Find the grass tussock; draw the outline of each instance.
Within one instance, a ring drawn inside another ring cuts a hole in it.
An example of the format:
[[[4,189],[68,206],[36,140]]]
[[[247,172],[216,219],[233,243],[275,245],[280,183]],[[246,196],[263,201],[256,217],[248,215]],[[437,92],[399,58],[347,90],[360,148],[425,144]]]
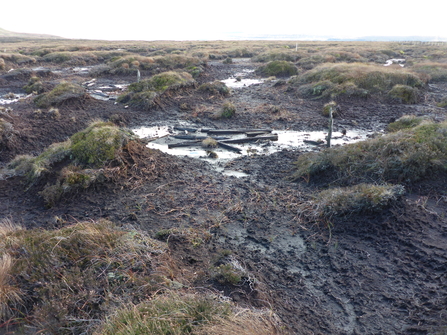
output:
[[[386,130],[389,132],[396,132],[400,130],[406,129],[413,128],[419,125],[424,121],[427,121],[427,119],[413,115],[405,115],[403,116],[397,120],[387,125]]]
[[[15,223],[14,221],[9,218],[6,217],[0,220],[0,235],[2,238],[4,237],[8,234],[15,231],[23,229],[23,227],[19,224]]]
[[[399,183],[410,184],[423,179],[436,178],[437,173],[445,173],[447,169],[447,123],[424,122],[417,126],[387,134],[377,138],[351,144],[340,147],[327,149],[319,153],[308,153],[300,156],[296,164],[296,171],[291,179],[298,180],[303,179],[308,181],[313,180],[324,175],[327,182],[343,185],[355,184],[360,182],[369,183]]]
[[[209,93],[207,94],[214,95],[227,96],[230,94],[230,90],[226,84],[220,81],[215,81],[213,82],[205,83],[200,85],[198,88],[199,91]]]
[[[150,301],[120,309],[102,325],[100,329],[93,334],[109,335],[114,334],[122,335],[139,334],[172,335],[194,334],[203,335],[230,335],[234,334],[243,335],[263,334],[267,335],[286,334],[281,329],[281,324],[275,314],[267,310],[261,310],[236,308],[233,304],[223,301],[212,295],[182,294],[169,293],[158,297]]]
[[[396,85],[404,85],[411,88],[423,87],[425,83],[417,74],[401,69],[391,69],[383,66],[358,63],[338,63],[334,64],[323,64],[298,76],[291,79],[289,83],[299,87],[301,94],[307,97],[330,97],[335,98],[339,96],[349,96],[366,97],[372,94],[384,94],[391,90]]]
[[[170,295],[163,295],[153,300],[119,310],[109,321],[105,323],[100,331],[94,334],[111,335],[149,334],[160,335],[177,335],[193,333],[203,325],[212,322],[218,318],[225,318],[230,312],[230,304],[213,299],[214,297],[195,295],[182,295],[172,294]]]
[[[88,127],[86,129],[75,134],[71,138],[71,153],[74,159],[85,166],[99,167],[116,158],[118,153],[127,142],[129,138],[129,134],[123,130],[109,122],[94,122]]]
[[[81,86],[73,83],[63,82],[58,84],[54,89],[47,93],[42,94],[36,97],[34,101],[38,108],[47,108],[53,106],[58,106],[73,100],[77,100],[85,98],[86,94],[85,89]]]
[[[319,192],[315,197],[313,204],[316,217],[325,217],[342,216],[357,213],[370,213],[380,211],[391,204],[395,200],[399,198],[405,191],[404,187],[400,185],[392,185],[388,184],[382,185],[366,184],[363,183],[348,187],[342,187],[330,188]]]
[[[28,185],[28,189],[44,176],[50,174],[56,164],[62,163],[63,169],[58,172],[55,183],[49,183],[39,192],[48,207],[54,206],[63,196],[72,194],[108,180],[106,164],[115,161],[121,163],[120,154],[123,148],[131,138],[131,134],[107,122],[94,122],[84,130],[74,134],[70,140],[60,143],[53,144],[38,156],[22,155],[17,156],[8,164],[7,168],[13,171],[15,175],[24,176]]]
[[[411,70],[417,73],[428,76],[429,80],[433,82],[447,82],[447,63],[429,62],[425,62],[423,63],[418,63],[411,67]]]
[[[443,97],[440,102],[437,103],[437,105],[438,107],[447,108],[447,97]]]
[[[95,325],[95,320],[105,316],[105,310],[121,304],[145,299],[147,295],[162,287],[167,279],[156,273],[153,260],[156,255],[163,253],[166,247],[164,243],[151,239],[144,232],[133,230],[121,230],[108,220],[97,222],[82,222],[55,230],[45,230],[39,229],[10,231],[0,242],[0,252],[15,259],[15,267],[10,267],[10,262],[0,261],[1,267],[5,276],[0,278],[0,284],[7,288],[6,280],[15,280],[15,291],[8,287],[9,292],[22,292],[23,307],[14,309],[9,317],[20,317],[15,323],[29,323],[50,333],[67,334],[80,333],[87,331]],[[10,300],[14,296],[9,293]]]
[[[38,77],[32,76],[34,77],[31,77],[27,84],[23,88],[27,94],[35,93],[36,94],[40,94],[44,92],[44,86],[40,78]]]
[[[277,316],[269,310],[258,310],[237,308],[226,318],[220,318],[213,322],[204,325],[201,329],[196,332],[197,335],[277,335],[281,334],[283,335],[288,334],[285,330]]]
[[[36,59],[33,57],[28,56],[20,53],[0,53],[0,58],[4,60],[4,62],[12,63],[14,65],[21,65],[32,64],[36,63]]]
[[[0,118],[0,144],[5,145],[12,139],[15,133],[14,126],[9,122],[8,122],[2,118]]]
[[[216,148],[218,144],[216,140],[210,137],[208,137],[202,141],[202,146],[205,148]]]
[[[297,74],[298,70],[295,65],[291,62],[279,60],[275,60],[270,62],[265,65],[258,68],[257,73],[267,77],[273,76],[278,77],[289,77]]]
[[[255,56],[251,59],[254,62],[258,62],[265,63],[273,61],[280,61],[295,62],[302,56],[294,51],[271,51],[269,52],[264,52]]]
[[[156,99],[161,95],[175,90],[194,86],[196,83],[192,76],[186,72],[182,72],[168,71],[155,75],[148,79],[129,85],[127,93],[118,98],[118,102],[127,103],[137,108],[148,109],[156,106]]]
[[[56,143],[51,145],[42,153],[38,156],[22,155],[17,156],[8,164],[8,168],[14,170],[16,175],[25,176],[28,182],[32,184],[42,175],[47,172],[52,166],[68,157],[71,153],[71,141],[65,141],[67,142]]]
[[[403,85],[397,84],[392,88],[388,92],[387,94],[390,99],[391,100],[399,103],[408,104],[415,104],[419,102],[419,91],[417,88],[408,86],[409,85]]]
[[[337,103],[335,101],[331,101],[331,102],[325,104],[322,109],[322,115],[328,117],[331,115],[331,111],[332,112],[332,116],[335,117],[337,116],[339,107]]]
[[[72,52],[66,51],[62,51],[58,52],[52,52],[45,55],[41,58],[42,61],[50,63],[65,63],[66,65],[79,66],[83,65],[96,63],[100,61],[100,59],[95,53],[88,51],[76,51]]]
[[[11,275],[13,268],[13,261],[12,256],[6,253],[3,253],[0,259],[0,320],[2,323],[6,321],[14,315],[14,310],[19,309],[23,302],[22,298],[23,292],[16,286],[11,284]]]
[[[231,102],[229,101],[225,101],[222,105],[220,109],[213,115],[214,118],[219,119],[228,119],[234,117],[236,113],[236,109],[235,105]]]
[[[101,70],[110,74],[123,75],[134,75],[139,70],[151,73],[158,73],[182,69],[184,71],[190,73],[193,77],[197,77],[203,72],[205,64],[204,60],[197,57],[191,57],[183,55],[170,54],[168,55],[155,55],[151,56],[133,55],[126,55],[122,57],[117,57],[109,61],[107,65]]]

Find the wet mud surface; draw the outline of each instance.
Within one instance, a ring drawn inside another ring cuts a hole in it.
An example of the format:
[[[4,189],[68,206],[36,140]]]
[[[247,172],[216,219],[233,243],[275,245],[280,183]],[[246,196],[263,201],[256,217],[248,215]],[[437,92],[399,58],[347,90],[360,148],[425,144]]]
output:
[[[173,255],[192,271],[210,263],[211,256],[218,250],[231,249],[233,256],[250,275],[250,279],[238,286],[230,287],[211,285],[207,289],[220,291],[242,305],[273,308],[292,334],[427,334],[436,332],[447,323],[447,238],[446,199],[423,187],[424,192],[408,194],[392,207],[373,215],[356,215],[334,219],[331,223],[310,222],[300,214],[299,204],[312,200],[312,185],[286,181],[301,150],[285,149],[269,155],[253,154],[226,161],[225,168],[245,173],[241,178],[221,174],[208,161],[187,157],[175,156],[149,149],[134,151],[135,166],[142,171],[158,171],[152,176],[134,180],[133,184],[112,183],[81,192],[48,209],[38,194],[40,184],[24,192],[23,181],[17,177],[0,179],[0,218],[8,217],[28,227],[59,227],[61,221],[72,222],[83,220],[106,218],[123,225],[132,224],[155,234],[160,230],[176,227],[198,229],[209,232],[213,236],[197,249],[176,240],[170,246]],[[322,101],[300,99],[292,87],[277,81],[265,81],[234,89],[229,97],[209,97],[190,89],[168,98],[162,107],[151,111],[138,111],[106,99],[99,100],[90,97],[59,107],[60,117],[55,119],[47,115],[36,115],[31,97],[8,105],[13,109],[1,117],[14,125],[14,135],[0,153],[2,166],[19,154],[36,155],[52,143],[63,141],[76,132],[84,128],[94,119],[113,119],[115,123],[131,128],[182,123],[199,127],[218,128],[269,128],[300,131],[324,131],[328,120],[321,115]],[[429,99],[418,105],[391,105],[367,101],[340,101],[341,113],[334,121],[335,131],[361,130],[370,133],[381,132],[389,121],[405,114],[428,115],[439,120],[445,117],[445,110],[432,106]],[[253,71],[257,66],[245,58],[231,64],[211,61],[198,82],[229,79],[242,71],[245,79],[259,79]],[[214,119],[210,116],[226,100],[230,100],[237,107],[237,116],[231,119]],[[84,83],[93,79],[88,73],[63,71],[47,75],[52,80],[75,80]],[[134,78],[99,78],[90,89],[108,86],[114,89],[132,82]],[[2,91],[19,91],[29,78],[4,78],[0,82]],[[204,285],[200,276],[191,275],[189,285]],[[430,87],[433,92],[444,91],[445,86]],[[272,112],[269,105],[280,106],[279,111]]]

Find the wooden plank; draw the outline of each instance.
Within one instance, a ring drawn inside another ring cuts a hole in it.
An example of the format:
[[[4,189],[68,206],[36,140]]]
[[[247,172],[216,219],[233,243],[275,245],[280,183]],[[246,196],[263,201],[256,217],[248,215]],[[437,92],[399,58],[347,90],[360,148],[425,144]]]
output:
[[[197,140],[195,141],[191,141],[176,143],[168,144],[168,148],[182,147],[195,146],[201,146],[202,141],[201,140]]]
[[[174,125],[174,130],[182,131],[193,132],[197,132],[198,129],[194,128],[183,127],[175,126]]]
[[[242,150],[236,147],[228,145],[228,144],[222,142],[218,142],[218,146],[227,150],[239,153],[241,153]]]
[[[262,135],[270,133],[271,132],[265,131],[254,131],[250,132],[245,132],[246,136],[251,137]]]
[[[210,134],[220,135],[223,134],[241,134],[249,132],[257,132],[261,131],[263,132],[270,133],[273,131],[270,129],[215,129],[211,130],[208,130],[207,133]]]
[[[255,142],[259,140],[266,140],[277,141],[278,139],[278,135],[273,135],[269,136],[264,136],[252,137],[248,137],[237,139],[224,140],[223,142],[226,143],[235,143],[233,144],[242,143],[246,143]]]

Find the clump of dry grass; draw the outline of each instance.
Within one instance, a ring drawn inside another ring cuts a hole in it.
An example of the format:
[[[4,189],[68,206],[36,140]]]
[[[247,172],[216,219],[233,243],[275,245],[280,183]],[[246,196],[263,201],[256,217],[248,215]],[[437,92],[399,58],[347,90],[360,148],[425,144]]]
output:
[[[15,223],[12,219],[6,217],[0,220],[0,236],[3,237],[12,232],[23,229],[23,227],[19,224]]]
[[[215,321],[203,326],[203,327],[196,332],[197,335],[271,335],[288,334],[278,317],[270,310],[235,308],[231,314],[226,318],[219,318]]]
[[[165,335],[178,335],[192,333],[202,325],[210,322],[219,317],[224,317],[230,313],[230,307],[228,303],[220,302],[210,296],[169,294],[167,295],[162,295],[153,300],[119,310],[109,321],[105,323],[97,334],[106,335],[119,335],[140,333],[144,334]]]
[[[136,334],[171,335],[193,334],[204,335],[245,335],[264,334],[268,335],[285,334],[281,329],[281,323],[274,313],[267,310],[245,309],[239,308],[230,303],[212,295],[186,294],[171,293],[162,295],[153,300],[136,305],[131,305],[119,310],[103,324],[95,334],[112,335]]]
[[[117,227],[109,221],[102,220],[97,222],[81,222],[55,230],[34,229],[30,230],[12,230],[6,233],[0,241],[0,253],[7,255],[0,259],[0,291],[3,316],[14,317],[22,316],[14,321],[19,324],[31,323],[41,331],[60,334],[65,329],[70,329],[70,333],[89,332],[98,323],[98,319],[105,316],[105,310],[132,301],[137,302],[147,298],[153,292],[168,285],[169,280],[160,272],[156,271],[153,259],[166,251],[166,244],[152,239],[144,232],[131,229],[124,230]],[[19,309],[9,308],[21,303],[25,304],[21,315]],[[12,258],[16,259],[12,267]],[[16,285],[11,285],[12,280]]]
[[[4,144],[9,141],[11,140],[15,133],[13,125],[2,118],[0,118],[0,144]]]
[[[323,106],[322,113],[322,115],[327,117],[330,116],[331,111],[332,111],[332,115],[333,117],[337,116],[338,112],[338,104],[334,101],[330,101],[332,102],[327,103]]]
[[[366,184],[363,183],[349,187],[342,187],[330,188],[322,191],[317,194],[313,202],[314,206],[314,215],[318,217],[328,217],[346,215],[357,213],[370,213],[379,211],[388,206],[393,201],[399,198],[405,191],[404,187],[400,185],[392,185],[388,184],[382,185]]]
[[[17,175],[26,177],[28,182],[32,184],[44,173],[47,172],[52,165],[68,157],[71,152],[71,141],[67,141],[60,143],[56,143],[49,146],[43,153],[36,157],[28,155],[21,155],[17,156],[8,164],[8,168],[13,169]]]
[[[218,144],[216,140],[210,137],[208,137],[202,141],[202,146],[206,148],[216,148]]]
[[[0,321],[5,322],[6,320],[14,315],[14,311],[22,304],[23,300],[22,301],[23,292],[16,286],[10,284],[12,278],[11,274],[13,266],[13,260],[10,254],[4,253],[0,259]]]
[[[1,53],[0,55],[0,59],[2,59],[5,61],[19,65],[29,64],[36,63],[36,58],[32,57],[18,53]]]

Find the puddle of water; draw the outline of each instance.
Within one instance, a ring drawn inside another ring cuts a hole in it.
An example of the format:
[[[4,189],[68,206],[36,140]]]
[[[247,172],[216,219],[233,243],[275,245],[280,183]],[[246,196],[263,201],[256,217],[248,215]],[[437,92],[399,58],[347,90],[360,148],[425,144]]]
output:
[[[230,145],[240,149],[240,153],[229,151],[219,147],[211,149],[203,148],[199,142],[191,146],[169,148],[169,145],[187,141],[182,139],[177,139],[170,135],[184,134],[187,132],[177,130],[170,126],[155,126],[151,127],[144,127],[133,129],[134,133],[141,138],[146,138],[151,140],[147,146],[172,155],[185,156],[206,160],[215,166],[217,170],[225,174],[240,177],[244,177],[248,175],[239,171],[224,170],[221,163],[234,159],[243,155],[268,155],[286,149],[298,149],[304,151],[315,151],[325,146],[327,133],[320,131],[315,131],[307,132],[282,130],[276,131],[272,131],[271,135],[277,134],[279,140],[275,141],[268,141],[264,140],[256,142]],[[344,136],[340,133],[334,132],[331,142],[333,146],[346,144],[367,139],[369,132],[357,130],[358,131],[350,130]],[[197,136],[208,136],[207,132],[201,132],[199,128],[198,132],[188,133]],[[239,134],[235,135],[228,135],[232,139],[241,138],[245,138],[246,134]],[[217,154],[217,158],[212,158],[208,155],[211,151]]]
[[[262,83],[264,81],[261,79],[251,79],[243,78],[249,74],[254,72],[256,70],[247,69],[243,69],[242,72],[239,72],[235,74],[231,77],[221,81],[224,83],[229,87],[232,88],[240,88],[247,87],[251,85],[258,84]]]
[[[166,126],[155,126],[151,127],[144,127],[138,128],[133,130],[134,133],[141,138],[160,138],[168,135],[172,133],[172,131],[170,127]]]
[[[10,95],[8,94],[0,98],[0,105],[6,105],[11,104],[17,102],[21,99],[26,97],[26,95],[24,94],[16,94]]]
[[[129,84],[100,84],[96,82],[96,78],[91,80],[83,83],[82,85],[87,88],[88,94],[93,98],[104,101],[112,100],[116,100],[122,92]]]
[[[89,71],[91,67],[75,67],[71,70],[75,73],[82,74],[87,74]]]
[[[240,78],[242,79],[238,80],[235,78],[229,78],[221,81],[226,84],[227,87],[234,88],[241,88],[250,86],[254,84],[259,84],[263,82],[263,80],[259,79],[246,79]]]
[[[385,66],[390,66],[394,64],[397,64],[401,66],[402,67],[406,66],[405,65],[406,60],[404,59],[389,59],[389,61],[388,59],[384,65]]]

